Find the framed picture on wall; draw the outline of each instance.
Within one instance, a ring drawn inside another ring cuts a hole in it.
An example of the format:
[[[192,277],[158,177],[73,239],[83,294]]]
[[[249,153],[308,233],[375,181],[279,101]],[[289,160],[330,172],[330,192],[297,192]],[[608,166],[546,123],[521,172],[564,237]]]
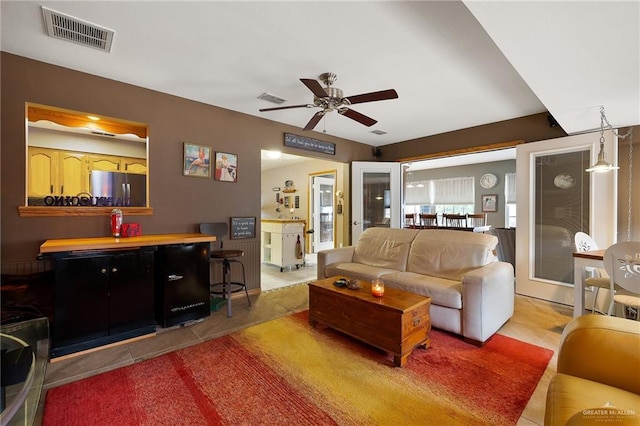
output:
[[[211,147],[186,142],[184,143],[183,158],[183,175],[188,176],[201,177],[210,178],[211,174],[210,162],[211,156]]]
[[[237,182],[237,168],[238,156],[234,154],[222,152],[216,152],[215,161],[215,170],[214,179],[218,181]]]
[[[497,195],[495,194],[491,194],[489,195],[482,195],[482,212],[496,212],[497,210]]]

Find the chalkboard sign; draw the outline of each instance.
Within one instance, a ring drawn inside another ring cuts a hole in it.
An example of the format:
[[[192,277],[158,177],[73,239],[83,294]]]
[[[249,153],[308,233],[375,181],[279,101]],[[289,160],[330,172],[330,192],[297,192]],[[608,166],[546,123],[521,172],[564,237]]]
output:
[[[327,154],[335,155],[335,144],[333,143],[287,133],[285,133],[285,137],[284,144],[285,146],[297,148],[312,151],[319,152]]]
[[[231,227],[231,239],[236,239],[255,238],[256,221],[256,217],[230,217]]]

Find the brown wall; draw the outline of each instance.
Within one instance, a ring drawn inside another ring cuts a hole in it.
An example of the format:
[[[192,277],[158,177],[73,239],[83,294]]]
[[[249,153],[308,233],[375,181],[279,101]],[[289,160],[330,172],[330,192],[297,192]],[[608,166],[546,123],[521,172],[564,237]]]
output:
[[[283,147],[283,132],[300,133],[298,128],[184,99],[154,91],[35,61],[3,52],[1,58],[1,244],[1,264],[35,260],[41,243],[48,239],[105,236],[109,234],[108,216],[76,217],[20,217],[17,208],[25,203],[25,101],[146,123],[149,127],[150,206],[154,208],[154,215],[125,217],[125,222],[140,222],[144,234],[195,232],[200,222],[228,221],[230,216],[261,216],[260,169],[260,149],[275,149],[300,155],[302,150]],[[213,150],[238,154],[238,183],[232,183],[182,176],[183,145],[185,141],[212,146]],[[326,155],[303,151],[306,156],[348,163],[354,160],[371,160],[371,146],[324,135],[314,136],[337,144],[336,155]],[[259,244],[259,232],[254,243]],[[259,259],[253,267],[259,268]]]
[[[424,155],[499,143],[523,140],[525,143],[562,137],[567,136],[560,126],[551,127],[547,118],[549,114],[545,112],[515,119],[498,122],[411,140],[388,145],[381,147],[382,161],[390,161]]]

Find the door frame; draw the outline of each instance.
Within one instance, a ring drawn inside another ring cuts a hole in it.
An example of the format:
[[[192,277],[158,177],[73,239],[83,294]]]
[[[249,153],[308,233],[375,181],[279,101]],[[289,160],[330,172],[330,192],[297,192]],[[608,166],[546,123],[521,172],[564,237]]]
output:
[[[398,162],[363,162],[353,161],[351,164],[351,174],[352,178],[351,187],[351,241],[356,242],[362,232],[363,216],[362,206],[363,196],[363,173],[389,173],[390,177],[390,205],[391,213],[390,228],[401,228],[401,216],[402,207],[401,203],[402,183],[401,169],[402,163]]]
[[[315,225],[314,217],[315,213],[314,208],[314,198],[315,196],[313,186],[313,182],[316,177],[323,177],[331,175],[333,178],[334,185],[333,186],[334,190],[332,195],[334,211],[332,217],[333,245],[335,249],[337,235],[336,224],[337,217],[336,208],[337,199],[336,195],[337,177],[337,170],[334,169],[329,171],[309,173],[308,178],[308,183],[309,187],[308,194],[308,215],[307,222],[309,225],[309,229],[313,229]],[[313,253],[312,238],[306,238],[306,249],[308,253]]]
[[[517,224],[516,229],[516,293],[567,305],[574,305],[574,283],[565,283],[546,280],[534,277],[535,229],[535,213],[533,209],[535,205],[535,160],[537,156],[545,154],[558,154],[566,152],[573,152],[580,149],[590,149],[591,164],[596,163],[599,150],[599,139],[597,134],[591,133],[523,144],[516,147]],[[589,231],[600,247],[607,247],[615,242],[617,225],[617,173],[590,173]],[[605,149],[611,158],[617,158],[617,141],[608,131],[605,137]]]

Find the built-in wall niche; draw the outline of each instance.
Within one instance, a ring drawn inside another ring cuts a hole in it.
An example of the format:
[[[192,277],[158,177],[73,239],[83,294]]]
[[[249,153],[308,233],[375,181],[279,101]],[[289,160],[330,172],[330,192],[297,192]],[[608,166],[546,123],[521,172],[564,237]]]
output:
[[[49,106],[27,103],[25,107],[26,125],[26,148],[25,205],[19,207],[20,216],[37,216],[102,215],[109,214],[114,207],[122,209],[128,215],[152,214],[149,202],[148,128],[146,124],[91,113],[68,110]]]

